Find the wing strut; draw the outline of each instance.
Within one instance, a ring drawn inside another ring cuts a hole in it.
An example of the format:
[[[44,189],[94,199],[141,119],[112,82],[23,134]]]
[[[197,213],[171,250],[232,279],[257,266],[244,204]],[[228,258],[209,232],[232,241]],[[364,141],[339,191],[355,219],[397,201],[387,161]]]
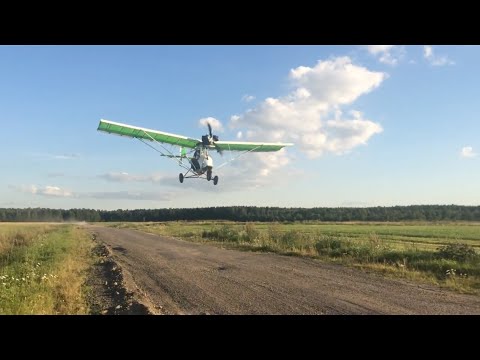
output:
[[[237,156],[236,157],[232,157],[230,160],[226,161],[217,167],[216,168],[217,170],[221,168],[229,163],[233,161],[250,152],[254,151],[263,145],[260,145],[256,147],[249,150],[245,151],[241,153]]]
[[[146,135],[153,141],[160,145],[168,154],[168,155],[163,153],[160,150],[149,144],[140,138],[136,138],[140,141],[146,145],[150,147],[161,154],[161,156],[165,156],[170,158],[178,165],[183,168],[187,170],[191,169],[190,168],[185,166],[181,161],[182,160],[174,160],[177,156],[175,155],[161,144],[161,143],[157,141],[147,133],[148,132],[143,131],[145,135]]]

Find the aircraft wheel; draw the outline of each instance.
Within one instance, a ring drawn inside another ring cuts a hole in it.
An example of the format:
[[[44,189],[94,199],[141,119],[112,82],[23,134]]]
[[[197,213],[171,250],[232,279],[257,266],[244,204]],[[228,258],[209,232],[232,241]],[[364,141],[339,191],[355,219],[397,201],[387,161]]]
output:
[[[210,181],[211,180],[212,172],[213,171],[209,170],[207,172],[207,180]]]
[[[218,181],[218,176],[215,176],[213,179],[214,185],[217,185]]]
[[[183,183],[184,177],[184,176],[181,172],[179,175],[179,179],[180,183]]]

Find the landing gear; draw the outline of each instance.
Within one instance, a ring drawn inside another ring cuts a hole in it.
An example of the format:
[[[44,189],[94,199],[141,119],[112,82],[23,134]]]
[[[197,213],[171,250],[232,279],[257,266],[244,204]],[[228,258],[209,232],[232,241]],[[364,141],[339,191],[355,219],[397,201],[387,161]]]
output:
[[[190,178],[194,178],[205,179],[205,177],[201,176],[206,174],[204,173],[194,173],[189,175],[190,169],[186,174],[180,173],[179,175],[179,179],[180,183],[184,183],[184,179]],[[213,185],[217,185],[219,177],[217,176],[212,177],[212,170],[210,169],[211,170],[207,170],[206,176],[206,180],[210,181],[213,180]]]

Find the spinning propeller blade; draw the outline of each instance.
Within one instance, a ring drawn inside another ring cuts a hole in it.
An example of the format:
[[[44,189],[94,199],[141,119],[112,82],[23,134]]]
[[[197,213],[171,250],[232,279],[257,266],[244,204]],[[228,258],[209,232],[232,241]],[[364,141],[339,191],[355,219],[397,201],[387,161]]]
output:
[[[213,141],[212,127],[210,123],[207,123],[207,124],[209,131],[209,135],[212,140],[212,142],[218,153],[223,156],[223,151],[219,148],[217,146],[214,140]],[[217,139],[218,141],[218,138]]]

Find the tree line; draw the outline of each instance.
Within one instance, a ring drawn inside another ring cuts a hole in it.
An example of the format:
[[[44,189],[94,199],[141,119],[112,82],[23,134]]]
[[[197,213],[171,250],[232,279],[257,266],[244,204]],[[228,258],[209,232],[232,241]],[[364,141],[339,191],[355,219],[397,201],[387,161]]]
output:
[[[480,221],[480,206],[436,205],[413,205],[409,206],[355,208],[342,207],[336,208],[317,207],[313,208],[248,207],[241,206],[175,209],[177,208],[159,209],[111,210],[77,209],[19,208],[0,208],[0,222],[84,221],[93,222],[132,221],[138,222],[149,221],[204,220],[260,221],[264,222],[321,221],[336,221],[340,222],[349,221]]]

